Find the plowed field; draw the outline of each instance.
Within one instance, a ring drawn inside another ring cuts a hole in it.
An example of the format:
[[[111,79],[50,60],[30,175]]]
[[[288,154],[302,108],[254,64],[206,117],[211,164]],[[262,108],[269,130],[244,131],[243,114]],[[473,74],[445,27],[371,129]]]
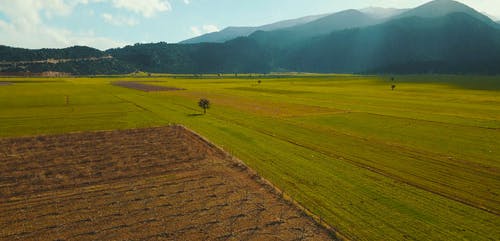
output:
[[[142,91],[146,92],[163,91],[173,91],[184,90],[182,89],[177,88],[173,87],[161,86],[147,84],[135,82],[125,81],[119,81],[111,83],[113,84],[113,85]]]
[[[198,136],[180,126],[105,132],[79,133],[62,135],[0,139],[0,240],[208,240],[331,240],[327,231],[320,227],[295,206],[284,200],[271,188],[244,166]]]

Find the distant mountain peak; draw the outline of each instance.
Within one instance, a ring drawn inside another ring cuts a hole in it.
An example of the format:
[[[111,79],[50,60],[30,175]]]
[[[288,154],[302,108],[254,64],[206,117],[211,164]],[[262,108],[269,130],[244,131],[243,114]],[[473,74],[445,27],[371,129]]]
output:
[[[328,15],[329,14],[323,14],[321,15],[314,15],[293,19],[281,21],[270,24],[260,26],[256,27],[240,26],[231,26],[223,29],[223,30],[206,34],[182,41],[181,44],[188,44],[208,42],[222,43],[240,37],[246,37],[253,33],[257,31],[271,31],[279,29],[292,27],[314,21]]]
[[[283,39],[285,34],[286,35],[284,43],[289,44],[298,41],[331,33],[332,32],[346,29],[357,28],[376,24],[380,22],[380,20],[362,12],[360,10],[351,9],[327,15],[314,21],[288,28],[281,29],[277,31],[269,32],[267,37],[264,37],[264,39],[270,36],[276,37]],[[264,33],[259,33],[257,37],[262,39]],[[279,41],[272,40],[273,44],[280,45]]]
[[[452,0],[435,0],[424,4],[418,7],[405,12],[395,17],[410,17],[414,16],[418,17],[431,18],[441,17],[453,13],[462,12],[481,20],[485,22],[491,23],[492,21],[490,18],[480,13],[474,9],[460,2]]]

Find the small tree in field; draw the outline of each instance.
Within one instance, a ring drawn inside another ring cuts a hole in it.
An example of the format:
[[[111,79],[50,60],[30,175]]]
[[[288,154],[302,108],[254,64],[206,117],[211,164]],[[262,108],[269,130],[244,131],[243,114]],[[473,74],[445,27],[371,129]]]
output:
[[[210,101],[207,99],[201,98],[203,99],[200,99],[198,103],[199,107],[203,109],[204,110],[204,114],[206,114],[206,110],[210,108]]]
[[[393,83],[391,87],[392,89],[392,91],[394,91],[396,87],[395,83],[394,85]]]

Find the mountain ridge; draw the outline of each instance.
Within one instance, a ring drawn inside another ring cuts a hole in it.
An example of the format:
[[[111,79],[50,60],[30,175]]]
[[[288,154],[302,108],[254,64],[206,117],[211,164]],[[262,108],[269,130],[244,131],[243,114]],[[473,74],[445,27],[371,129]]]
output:
[[[345,30],[332,33],[327,36],[304,43],[302,47],[292,51],[284,60],[296,60],[292,62],[285,62],[286,68],[302,72],[317,72],[321,73],[332,72],[351,73],[425,73],[429,72],[438,73],[463,73],[470,72],[491,74],[500,72],[497,67],[500,60],[500,31],[464,13],[453,13],[442,17],[434,18],[410,17],[392,20],[388,22],[366,28]],[[476,44],[480,39],[482,43],[481,47]],[[393,66],[405,66],[401,70]],[[434,66],[427,66],[432,62],[437,64]],[[413,68],[409,68],[410,63],[414,65]],[[329,45],[332,41],[336,45]]]
[[[220,31],[206,34],[192,38],[179,42],[181,44],[189,44],[209,42],[216,43],[221,43],[240,37],[245,37],[257,31],[270,31],[282,28],[293,27],[293,26],[309,22],[323,17],[329,14],[321,14],[319,15],[314,15],[302,17],[299,18],[280,21],[273,23],[255,27],[245,27],[231,26],[224,29]]]
[[[375,18],[358,10],[350,9],[332,14],[308,23],[288,28],[280,29],[272,31],[258,31],[249,36],[257,41],[261,44],[280,49],[281,48],[289,48],[305,40],[327,34],[332,32],[346,29],[363,27],[373,25],[384,21],[383,19]]]
[[[413,16],[429,18],[437,17],[441,17],[452,13],[459,12],[463,12],[484,22],[490,24],[493,22],[489,17],[466,5],[460,2],[452,0],[434,0],[417,7],[409,10],[399,15],[395,16],[395,18],[401,18]]]

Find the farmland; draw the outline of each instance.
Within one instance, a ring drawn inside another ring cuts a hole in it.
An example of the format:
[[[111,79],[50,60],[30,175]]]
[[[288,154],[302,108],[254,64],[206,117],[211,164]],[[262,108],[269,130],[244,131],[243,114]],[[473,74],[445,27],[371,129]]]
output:
[[[184,125],[209,139],[243,161],[254,170],[339,231],[342,235],[354,240],[496,240],[500,238],[500,166],[498,148],[500,144],[500,79],[496,77],[464,76],[412,76],[396,77],[396,89],[392,92],[389,77],[339,75],[298,75],[262,77],[260,85],[255,75],[236,78],[209,76],[203,79],[182,76],[67,78],[42,79],[7,78],[0,80],[12,84],[0,86],[0,137],[29,136],[72,132],[156,127],[176,123]],[[117,81],[130,81],[185,90],[147,92],[111,85]],[[206,115],[201,115],[196,103],[200,98],[208,98],[213,104]]]
[[[247,168],[180,126],[171,127],[108,132],[85,133],[29,138],[5,139],[0,142],[1,150],[3,154],[0,172],[2,177],[0,192],[1,199],[0,240],[159,240],[331,240],[327,231],[313,223],[306,215],[287,202],[270,186],[266,186],[248,172]]]

